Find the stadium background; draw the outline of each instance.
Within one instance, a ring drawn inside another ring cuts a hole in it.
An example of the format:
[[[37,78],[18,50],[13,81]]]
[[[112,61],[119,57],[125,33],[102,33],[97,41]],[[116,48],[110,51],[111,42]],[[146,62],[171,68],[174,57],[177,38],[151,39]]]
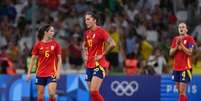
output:
[[[201,94],[201,51],[200,47],[201,39],[201,0],[0,0],[0,57],[0,101],[23,101],[34,100],[36,96],[36,90],[34,84],[34,74],[32,81],[25,81],[25,75],[31,54],[30,53],[33,45],[36,40],[36,33],[39,26],[45,23],[50,23],[56,28],[56,34],[55,36],[62,46],[62,60],[63,58],[62,74],[57,91],[58,101],[88,101],[89,98],[86,85],[84,81],[84,68],[83,64],[79,65],[74,65],[75,63],[72,58],[82,59],[81,48],[84,27],[83,20],[83,13],[89,10],[94,10],[100,19],[99,24],[108,30],[118,46],[109,54],[118,54],[118,66],[112,66],[109,75],[104,81],[101,91],[106,100],[107,101],[121,101],[119,100],[132,101],[134,100],[139,101],[158,101],[176,101],[177,96],[177,92],[170,76],[172,70],[171,65],[171,60],[168,55],[169,48],[171,40],[177,33],[177,26],[178,22],[183,21],[187,22],[190,34],[193,35],[197,42],[197,46],[193,54],[193,71],[194,77],[188,88],[188,93],[190,97],[190,101],[199,101]],[[127,54],[135,53],[135,59],[138,63],[136,72],[133,76],[129,76],[124,73],[124,67],[123,62],[128,58]]]

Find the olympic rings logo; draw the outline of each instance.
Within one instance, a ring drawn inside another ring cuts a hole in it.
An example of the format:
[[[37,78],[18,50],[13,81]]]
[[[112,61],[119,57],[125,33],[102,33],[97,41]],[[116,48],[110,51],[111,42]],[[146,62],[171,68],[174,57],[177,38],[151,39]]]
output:
[[[139,85],[138,82],[134,81],[129,82],[127,81],[123,81],[121,82],[117,81],[113,81],[111,84],[111,90],[114,91],[117,96],[125,96],[123,95],[128,96],[132,96],[134,93],[135,92],[139,89]]]

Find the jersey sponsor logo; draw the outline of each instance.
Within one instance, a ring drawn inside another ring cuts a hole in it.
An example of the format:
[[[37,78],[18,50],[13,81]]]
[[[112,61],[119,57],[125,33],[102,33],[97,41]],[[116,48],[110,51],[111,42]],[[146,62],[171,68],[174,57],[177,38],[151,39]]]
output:
[[[111,86],[111,90],[118,96],[132,96],[137,90],[138,92],[139,86],[138,82],[134,81],[128,82],[130,81],[113,81],[110,86]]]

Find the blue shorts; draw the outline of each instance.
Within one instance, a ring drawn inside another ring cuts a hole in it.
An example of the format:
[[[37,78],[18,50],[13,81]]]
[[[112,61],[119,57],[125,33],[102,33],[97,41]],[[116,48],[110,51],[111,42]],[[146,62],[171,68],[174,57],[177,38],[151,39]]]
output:
[[[192,69],[188,69],[190,70],[178,71],[173,71],[172,78],[174,81],[178,82],[182,82],[187,83],[191,81],[192,77]]]
[[[50,83],[55,82],[56,83],[57,82],[56,77],[51,76],[47,77],[40,77],[36,76],[35,84],[37,85],[41,85],[45,86]]]
[[[94,68],[87,68],[86,71],[86,79],[84,80],[88,81],[91,81],[93,76],[99,77],[100,79],[104,79],[105,77],[105,69],[101,66],[100,65]]]

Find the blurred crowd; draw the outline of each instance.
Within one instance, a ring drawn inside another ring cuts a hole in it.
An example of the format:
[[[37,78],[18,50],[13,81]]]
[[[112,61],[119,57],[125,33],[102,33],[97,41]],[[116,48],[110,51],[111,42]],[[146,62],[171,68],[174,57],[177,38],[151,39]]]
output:
[[[70,73],[74,71],[78,73],[84,69],[82,57],[81,45],[83,41],[84,27],[83,16],[86,11],[93,11],[98,15],[99,19],[98,24],[106,29],[115,41],[117,45],[111,52],[107,54],[107,58],[110,62],[110,66],[109,70],[114,74],[137,75],[145,74],[154,75],[167,74],[171,72],[171,59],[168,55],[172,38],[178,34],[177,28],[178,22],[183,21],[188,24],[189,32],[196,39],[197,45],[193,54],[193,74],[201,74],[201,20],[199,17],[201,14],[201,0],[1,0],[0,4],[0,67],[1,73],[13,74],[18,73],[25,73],[28,67],[31,54],[32,47],[37,39],[37,31],[40,25],[47,23],[52,24],[55,28],[56,38],[62,46],[62,57],[63,63],[62,70]]]

